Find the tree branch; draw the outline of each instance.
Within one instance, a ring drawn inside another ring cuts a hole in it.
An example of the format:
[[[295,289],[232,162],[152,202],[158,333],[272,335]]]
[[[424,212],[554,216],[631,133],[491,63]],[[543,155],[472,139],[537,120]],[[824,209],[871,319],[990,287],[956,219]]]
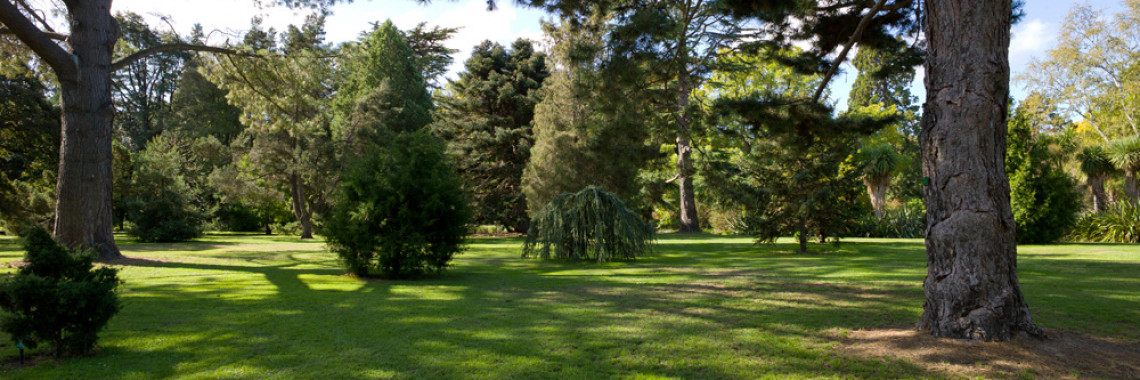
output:
[[[878,0],[868,13],[862,19],[841,52],[824,77],[813,97],[813,102],[818,103],[821,96],[828,83],[837,71],[840,64],[842,64],[853,45],[858,41],[862,33],[870,23],[871,19],[880,11],[887,0]]]
[[[59,41],[66,41],[69,37],[68,35],[60,33],[47,31],[43,31],[42,33],[51,39]],[[16,33],[10,29],[6,28],[0,28],[0,34],[4,34],[13,35]]]
[[[260,57],[255,54],[226,48],[184,43],[172,43],[152,47],[136,52],[113,63],[111,69],[113,71],[117,71],[129,65],[152,55],[163,52],[174,51],[201,51],[232,55],[251,57]]]
[[[51,36],[37,27],[29,20],[8,0],[1,0],[0,5],[0,22],[6,26],[9,32],[18,38],[49,65],[61,80],[73,77],[77,72],[75,57],[63,48],[54,42]]]

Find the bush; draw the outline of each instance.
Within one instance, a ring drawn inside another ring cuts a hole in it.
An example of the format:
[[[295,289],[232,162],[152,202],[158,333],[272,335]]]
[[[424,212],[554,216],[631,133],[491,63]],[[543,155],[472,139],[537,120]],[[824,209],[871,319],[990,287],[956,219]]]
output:
[[[917,207],[909,205],[899,208],[889,208],[885,210],[881,219],[870,213],[866,213],[855,222],[847,233],[848,236],[859,237],[890,238],[923,238],[926,226],[925,213],[920,203]]]
[[[128,233],[144,242],[174,242],[188,240],[202,235],[204,222],[204,213],[195,203],[197,191],[188,184],[182,171],[187,164],[178,145],[177,138],[168,139],[163,136],[158,136],[151,141],[147,149],[138,154],[132,195],[126,204],[133,227],[128,229]]]
[[[1120,202],[1099,213],[1090,213],[1083,216],[1078,220],[1069,236],[1069,240],[1081,241],[1115,243],[1140,243],[1140,206],[1126,202]]]
[[[1074,224],[1081,206],[1082,196],[1078,190],[1076,181],[1063,171],[1061,160],[1064,156],[1065,146],[1069,144],[1064,140],[1064,136],[1034,133],[1031,117],[1023,107],[1019,107],[1014,117],[1010,120],[1005,165],[1010,184],[1010,201],[1013,218],[1017,226],[1017,243],[1049,243],[1067,234]]]
[[[114,290],[120,283],[115,269],[105,267],[94,269],[92,263],[94,255],[86,252],[74,253],[56,243],[43,228],[35,228],[29,233],[24,243],[26,265],[15,275],[0,285],[0,307],[3,311],[0,321],[0,327],[15,341],[22,341],[32,349],[40,343],[51,344],[56,356],[85,354],[95,347],[97,334],[120,308],[119,300]]]
[[[590,186],[576,193],[565,193],[554,198],[535,214],[524,245],[523,257],[550,258],[553,245],[553,257],[562,259],[604,262],[617,259],[630,260],[651,253],[654,234],[653,226],[644,221],[615,195],[595,186]]]
[[[410,278],[429,271],[438,273],[447,266],[465,238],[470,214],[467,195],[463,191],[460,179],[448,163],[443,143],[425,131],[398,133],[383,147],[375,147],[352,167],[343,178],[340,198],[336,202],[324,227],[329,246],[336,252],[348,271],[359,276],[369,276],[374,268],[388,278]]]

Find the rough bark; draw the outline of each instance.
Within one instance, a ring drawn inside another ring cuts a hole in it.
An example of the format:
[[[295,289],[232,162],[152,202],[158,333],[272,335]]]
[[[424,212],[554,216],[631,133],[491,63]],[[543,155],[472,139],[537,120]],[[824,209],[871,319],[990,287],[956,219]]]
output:
[[[868,195],[870,199],[873,211],[877,219],[883,219],[886,201],[886,194],[889,188],[890,178],[888,175],[883,177],[871,178],[864,178],[863,182],[867,189]]]
[[[701,231],[696,206],[692,179],[691,144],[688,137],[690,125],[690,121],[687,110],[692,89],[687,71],[683,70],[678,79],[677,118],[678,134],[676,138],[677,154],[677,169],[678,173],[676,179],[679,188],[680,210],[680,223],[678,232],[687,233],[696,233]]]
[[[1015,239],[1016,230],[1010,207],[1010,190],[1004,167],[1009,79],[1008,50],[1010,38],[1011,0],[925,0],[924,30],[929,44],[925,67],[927,96],[923,116],[921,137],[924,174],[930,178],[930,185],[924,188],[927,210],[926,244],[928,259],[928,275],[924,282],[926,298],[920,327],[935,336],[964,339],[1006,341],[1018,330],[1042,337],[1042,332],[1033,322],[1018,283]]]
[[[1138,180],[1136,170],[1131,168],[1125,168],[1124,172],[1125,176],[1125,193],[1129,201],[1135,205],[1140,200],[1140,184]]]
[[[295,174],[291,174],[289,179],[291,195],[292,208],[296,219],[297,219],[301,229],[301,239],[313,239],[312,233],[313,229],[311,219],[311,213],[306,205],[303,184],[299,175]]]
[[[118,25],[110,13],[110,0],[96,1],[67,1],[71,34],[69,42],[77,70],[75,75],[59,75],[62,116],[61,155],[56,194],[54,233],[61,243],[71,247],[96,249],[101,259],[106,260],[122,257],[114,242],[112,212],[112,121],[113,117],[111,68],[113,48],[118,37]]]
[[[1094,213],[1099,213],[1106,210],[1107,202],[1104,184],[1104,176],[1090,176],[1088,179],[1088,185],[1090,188],[1093,198],[1093,209]]]
[[[798,232],[799,253],[808,253],[808,232],[805,218],[804,220],[802,217],[799,222]]]

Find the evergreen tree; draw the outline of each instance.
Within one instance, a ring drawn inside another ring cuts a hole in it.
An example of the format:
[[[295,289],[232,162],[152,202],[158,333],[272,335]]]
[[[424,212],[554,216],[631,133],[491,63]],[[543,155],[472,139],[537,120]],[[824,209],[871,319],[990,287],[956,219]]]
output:
[[[133,226],[127,232],[145,242],[174,242],[186,240],[201,236],[203,230],[204,214],[198,203],[199,190],[188,182],[187,174],[196,164],[192,153],[186,150],[184,137],[178,136],[176,132],[168,132],[153,138],[148,147],[137,155],[130,197],[126,204]]]
[[[228,145],[245,129],[240,120],[241,110],[227,102],[226,97],[228,93],[206,78],[198,71],[200,64],[195,60],[190,60],[178,81],[178,90],[173,94],[172,103],[173,121],[175,128],[193,138],[213,136],[223,145]]]
[[[176,90],[185,62],[190,58],[189,53],[182,51],[160,53],[130,64],[122,71],[116,72],[114,82],[116,113],[114,120],[116,130],[123,142],[134,151],[143,150],[150,139],[173,126],[171,103],[172,97]],[[152,29],[139,14],[129,12],[116,15],[122,37],[115,48],[123,55],[164,44],[182,42],[180,37],[171,33],[160,33]]]
[[[431,122],[432,102],[413,52],[398,29],[389,20],[382,24],[373,26],[373,30],[344,49],[347,53],[347,58],[342,64],[344,68],[344,79],[338,88],[334,106],[337,112],[337,118],[334,125],[342,140],[350,141],[363,137],[360,141],[379,141],[383,134],[390,132],[402,132],[418,130]]]
[[[1017,224],[1017,242],[1030,244],[1049,243],[1065,235],[1076,222],[1081,205],[1081,195],[1076,189],[1077,183],[1060,167],[1066,155],[1058,154],[1061,136],[1042,133],[1041,129],[1036,127],[1035,116],[1024,106],[1020,106],[1010,121],[1005,166],[1010,180],[1011,206],[1014,220]]]
[[[243,110],[242,120],[248,127],[236,147],[242,159],[235,163],[252,177],[266,179],[270,188],[286,191],[302,238],[312,238],[314,215],[328,210],[328,199],[334,190],[338,165],[335,155],[334,133],[330,126],[330,97],[333,92],[333,70],[325,58],[331,48],[323,41],[325,13],[308,16],[303,26],[289,26],[279,39],[274,29],[262,30],[259,20],[255,20],[251,31],[246,35],[242,48],[259,51],[265,55],[256,58],[228,56],[219,57],[204,69],[205,75],[230,92],[228,96],[229,101]]]
[[[10,232],[23,233],[26,228],[38,225],[50,226],[54,201],[54,187],[58,164],[60,131],[58,109],[46,98],[44,85],[36,78],[22,75],[8,76],[0,75],[0,123],[0,224]]]
[[[534,138],[532,130],[535,114],[535,106],[540,100],[539,90],[548,76],[545,53],[535,51],[530,41],[519,39],[509,49],[486,40],[475,48],[458,80],[449,85],[450,93],[440,99],[439,122],[433,126],[435,133],[449,142],[449,150],[458,161],[458,168],[473,196],[476,204],[475,221],[480,223],[502,224],[516,232],[525,232],[529,223],[526,211],[527,204],[522,189],[523,171],[530,158]]]
[[[602,96],[607,89],[595,60],[572,58],[576,54],[592,54],[601,50],[603,41],[602,30],[583,28],[575,29],[564,23],[560,25],[545,23],[543,28],[555,43],[551,60],[560,69],[547,79],[541,93],[542,99],[535,107],[534,144],[522,178],[523,192],[526,198],[528,213],[533,215],[557,195],[576,192],[593,184],[613,193],[637,210],[640,206],[638,172],[656,150],[646,142],[649,134],[642,99],[630,88],[624,88],[623,96]]]
[[[454,34],[458,32],[459,28],[445,28],[437,26],[427,29],[426,22],[422,22],[414,28],[405,32],[404,36],[406,41],[413,53],[416,66],[419,70],[429,90],[440,88],[438,81],[447,71],[453,60],[452,55],[459,50],[447,48],[444,44]]]

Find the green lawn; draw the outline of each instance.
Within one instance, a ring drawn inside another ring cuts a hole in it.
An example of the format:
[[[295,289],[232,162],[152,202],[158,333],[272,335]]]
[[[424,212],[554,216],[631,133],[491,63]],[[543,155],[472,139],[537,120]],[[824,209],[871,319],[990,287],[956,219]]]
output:
[[[366,281],[344,276],[333,255],[322,244],[283,237],[212,235],[196,242],[180,244],[137,244],[121,239],[125,255],[152,260],[122,269],[124,306],[103,334],[97,355],[21,368],[11,365],[15,352],[5,337],[0,344],[0,377],[9,378],[389,378],[635,378],[942,377],[910,362],[846,356],[837,352],[835,337],[853,329],[914,325],[921,312],[925,259],[921,240],[850,239],[841,246],[815,246],[824,254],[791,254],[792,244],[754,245],[749,238],[713,236],[663,236],[654,257],[630,263],[578,264],[520,259],[521,239],[475,239],[442,277],[412,282]],[[1020,278],[1035,319],[1041,326],[1140,345],[1140,247],[1127,245],[1071,244],[1020,247]],[[0,236],[0,263],[21,259],[14,240]]]

